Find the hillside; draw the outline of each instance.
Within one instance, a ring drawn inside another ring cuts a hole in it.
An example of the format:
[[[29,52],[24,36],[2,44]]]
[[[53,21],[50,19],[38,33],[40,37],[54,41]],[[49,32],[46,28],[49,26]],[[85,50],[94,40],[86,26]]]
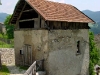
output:
[[[83,10],[85,11],[81,11],[84,13],[94,20],[94,21],[99,22],[100,22],[100,11],[95,12],[88,10]]]
[[[6,13],[0,13],[0,22],[4,22],[4,21],[6,18],[6,16],[10,15]]]
[[[95,34],[99,34],[100,32],[100,11],[94,12],[89,10],[86,10],[82,11],[82,12],[92,19],[97,23],[96,25],[92,26],[90,30]]]

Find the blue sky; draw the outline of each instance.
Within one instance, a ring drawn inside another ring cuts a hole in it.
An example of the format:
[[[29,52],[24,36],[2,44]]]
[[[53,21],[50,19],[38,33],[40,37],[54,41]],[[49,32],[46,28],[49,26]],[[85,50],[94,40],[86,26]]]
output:
[[[64,3],[70,4],[76,7],[80,10],[88,10],[86,9],[94,11],[100,11],[100,0],[49,0],[52,1]],[[0,4],[0,12],[9,13],[7,14],[12,14],[15,6],[18,0],[1,0],[2,4],[1,6]]]

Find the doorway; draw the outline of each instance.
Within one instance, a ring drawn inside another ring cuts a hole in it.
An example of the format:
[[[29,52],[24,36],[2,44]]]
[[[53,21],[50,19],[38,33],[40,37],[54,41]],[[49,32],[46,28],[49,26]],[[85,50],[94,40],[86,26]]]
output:
[[[32,49],[31,45],[25,44],[24,46],[23,53],[23,57],[24,61],[23,59],[24,63],[24,66],[28,66],[32,65],[33,61],[32,63]]]

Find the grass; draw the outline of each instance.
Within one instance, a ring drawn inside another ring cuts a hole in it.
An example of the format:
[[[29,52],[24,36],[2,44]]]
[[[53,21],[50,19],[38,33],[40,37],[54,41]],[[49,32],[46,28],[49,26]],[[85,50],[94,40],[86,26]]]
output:
[[[0,41],[0,48],[14,48],[14,44],[8,44],[4,42]]]
[[[0,32],[0,38],[8,39],[6,38],[8,38],[6,34],[1,34]]]
[[[14,48],[14,46],[10,44],[5,44],[7,45],[0,45],[0,48]]]
[[[0,41],[0,48],[14,48],[14,41],[15,40],[11,39],[11,43],[10,44],[6,44],[8,43],[2,41],[1,39]],[[6,34],[4,34],[0,33],[0,38],[4,38],[2,39],[7,40],[7,38],[8,38]]]
[[[16,66],[20,68],[18,69],[26,70],[30,67],[24,66]]]
[[[0,48],[14,48],[14,44],[13,39],[11,39],[12,43],[10,44],[8,44],[0,40]],[[2,38],[6,40],[7,40],[7,35],[5,34],[0,33],[0,38]]]
[[[10,73],[8,69],[5,65],[2,65],[2,68],[0,70],[0,75],[10,75]]]

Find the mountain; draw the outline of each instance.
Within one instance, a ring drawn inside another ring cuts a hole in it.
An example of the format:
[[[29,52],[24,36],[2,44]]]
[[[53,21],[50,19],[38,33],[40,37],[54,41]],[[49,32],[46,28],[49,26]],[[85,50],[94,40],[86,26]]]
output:
[[[82,12],[88,16],[89,17],[93,19],[94,21],[99,22],[100,22],[100,11],[96,11],[96,12],[88,10],[83,10]]]
[[[95,34],[99,34],[100,32],[100,11],[96,11],[96,12],[88,10],[86,10],[82,11],[82,12],[95,21],[97,24],[96,24],[90,27],[92,28],[90,30]]]
[[[4,22],[4,21],[9,14],[5,13],[0,13],[0,22]]]

